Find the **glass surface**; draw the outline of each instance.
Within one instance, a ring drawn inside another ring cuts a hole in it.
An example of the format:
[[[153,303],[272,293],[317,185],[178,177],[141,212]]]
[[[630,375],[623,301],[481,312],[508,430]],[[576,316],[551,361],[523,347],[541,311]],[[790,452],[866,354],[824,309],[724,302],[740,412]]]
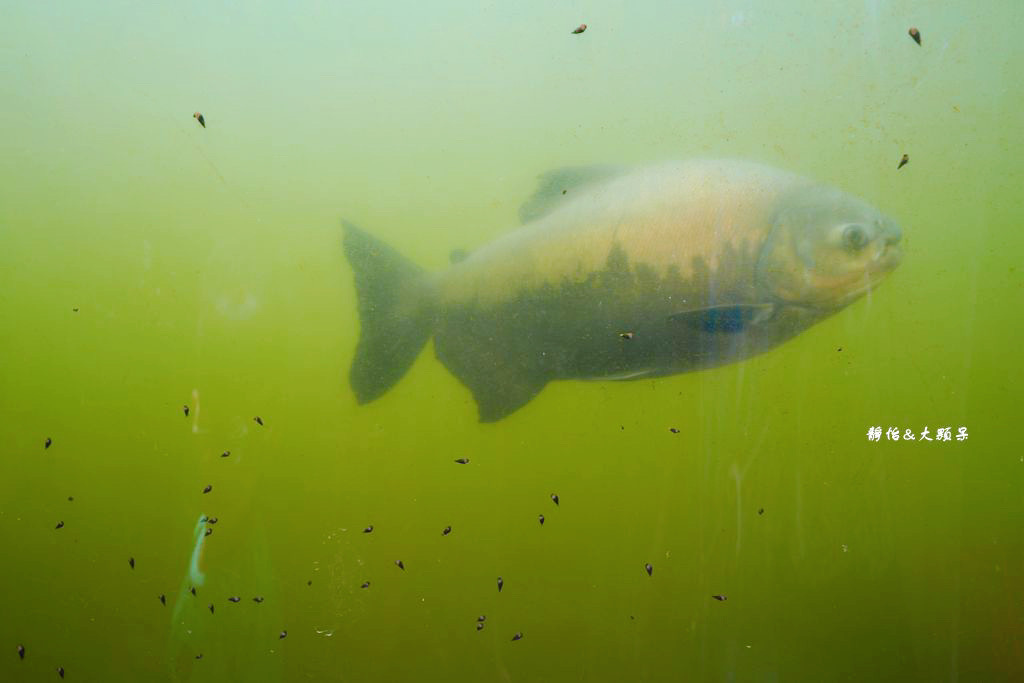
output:
[[[0,587],[0,680],[162,681],[1024,681],[1024,452],[1020,446],[1024,136],[1020,2],[735,2],[249,3],[13,2],[0,6]],[[819,307],[821,291],[850,292],[869,281],[856,258],[887,245],[903,261],[854,300]],[[802,177],[839,189],[790,212]],[[827,311],[815,324],[770,328],[784,312]],[[361,367],[349,378],[360,338],[376,323]],[[759,333],[796,335],[754,355]],[[794,225],[823,225],[830,229],[797,240]],[[753,257],[719,261],[727,244]],[[697,291],[700,305],[667,301]]]

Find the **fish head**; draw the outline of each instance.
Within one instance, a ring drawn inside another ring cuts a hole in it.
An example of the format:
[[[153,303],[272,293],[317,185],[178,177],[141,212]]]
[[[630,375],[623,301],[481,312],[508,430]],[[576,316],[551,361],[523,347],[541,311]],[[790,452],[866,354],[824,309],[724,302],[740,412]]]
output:
[[[782,196],[757,261],[756,278],[758,287],[769,298],[780,303],[833,311],[840,309],[873,288],[899,264],[902,256],[899,243],[903,234],[898,224],[864,201],[831,187],[811,185]]]

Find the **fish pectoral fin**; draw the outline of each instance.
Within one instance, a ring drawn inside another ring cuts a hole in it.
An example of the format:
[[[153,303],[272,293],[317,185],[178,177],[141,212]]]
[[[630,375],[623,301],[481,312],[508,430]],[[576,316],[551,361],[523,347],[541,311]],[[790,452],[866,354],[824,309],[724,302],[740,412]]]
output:
[[[707,333],[739,333],[772,317],[776,307],[772,304],[740,304],[738,305],[714,306],[676,314],[668,317],[670,321]]]
[[[519,215],[521,222],[525,224],[547,214],[565,200],[571,200],[574,196],[574,190],[621,175],[627,171],[628,167],[617,165],[596,165],[592,166],[568,167],[553,170],[539,175],[537,191],[520,206]]]

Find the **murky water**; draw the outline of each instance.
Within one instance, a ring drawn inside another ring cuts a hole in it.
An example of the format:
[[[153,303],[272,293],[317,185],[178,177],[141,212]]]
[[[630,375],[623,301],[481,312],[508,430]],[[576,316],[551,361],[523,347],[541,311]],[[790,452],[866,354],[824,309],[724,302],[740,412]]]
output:
[[[1022,309],[1022,10],[1018,3],[786,2],[774,3],[283,4],[9,3],[0,10],[0,403],[1,681],[65,680],[626,681],[1009,681],[1024,678],[1024,461],[1016,432],[1023,387],[1017,330]],[[429,271],[445,269],[452,249],[473,250],[514,229],[539,174],[564,166],[643,163],[696,157],[748,158],[838,186],[892,216],[903,228],[904,263],[869,295],[770,352],[717,369],[628,382],[555,381],[507,418],[481,425],[472,395],[426,348],[400,382],[376,401],[358,407],[347,380],[360,331],[353,274],[342,249],[341,218],[351,221]],[[915,441],[887,439],[888,427],[913,430]],[[951,427],[951,441],[921,441],[942,428]]]

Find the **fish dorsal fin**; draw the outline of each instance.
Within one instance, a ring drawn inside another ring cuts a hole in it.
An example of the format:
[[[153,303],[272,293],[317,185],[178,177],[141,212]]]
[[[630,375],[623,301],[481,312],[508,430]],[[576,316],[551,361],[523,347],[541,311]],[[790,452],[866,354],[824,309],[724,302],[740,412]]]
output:
[[[621,175],[628,169],[623,165],[595,165],[593,166],[567,167],[553,170],[538,176],[538,187],[534,194],[522,204],[519,210],[520,219],[524,224],[537,219],[553,210],[564,200],[572,199],[576,190]]]

